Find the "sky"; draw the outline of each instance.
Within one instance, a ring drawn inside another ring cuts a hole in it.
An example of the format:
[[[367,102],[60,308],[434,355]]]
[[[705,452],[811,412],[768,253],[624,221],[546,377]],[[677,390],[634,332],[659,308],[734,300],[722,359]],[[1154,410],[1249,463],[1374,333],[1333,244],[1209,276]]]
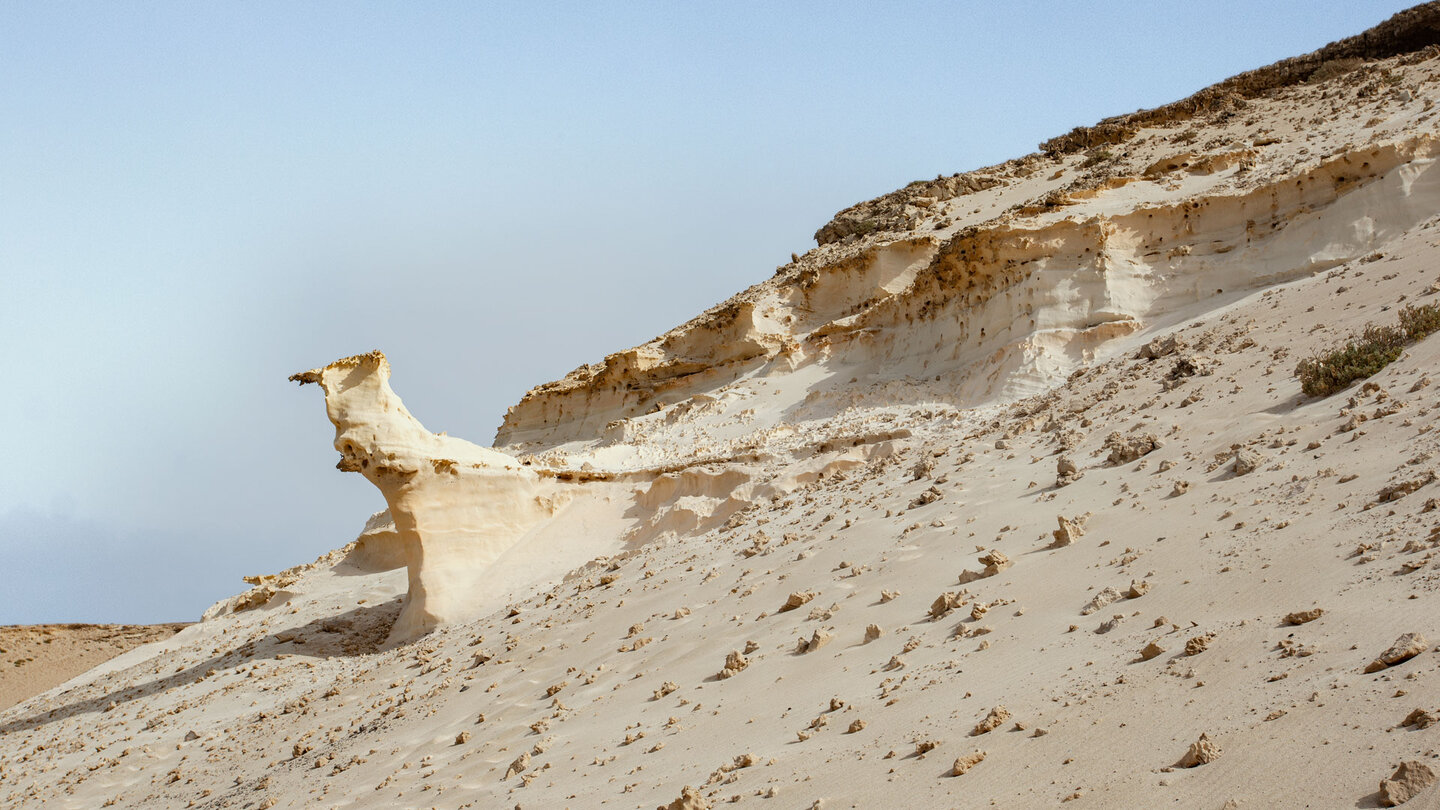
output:
[[[1101,118],[1167,103],[1226,77],[1361,32],[1409,3],[1372,1],[811,3],[155,2],[0,3],[0,447],[0,623],[194,621],[209,604],[245,589],[240,578],[303,563],[350,541],[384,500],[361,476],[339,473],[320,391],[286,382],[288,374],[378,347],[392,360],[394,388],[426,427],[489,445],[507,407],[533,386],[656,336],[749,285],[814,245],[812,234],[838,210],[917,180],[987,166],[1034,151],[1040,141]]]

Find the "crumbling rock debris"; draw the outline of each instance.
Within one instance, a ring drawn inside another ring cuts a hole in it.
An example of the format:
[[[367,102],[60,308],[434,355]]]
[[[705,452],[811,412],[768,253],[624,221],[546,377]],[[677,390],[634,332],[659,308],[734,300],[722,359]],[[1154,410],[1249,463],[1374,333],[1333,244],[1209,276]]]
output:
[[[965,603],[965,598],[959,594],[947,591],[938,596],[932,603],[929,611],[931,618],[937,620]]]
[[[1405,803],[1436,781],[1436,774],[1425,764],[1416,760],[1408,760],[1400,763],[1395,772],[1387,779],[1381,780],[1379,787],[1381,806],[1392,807]]]
[[[882,629],[879,625],[872,623],[866,626],[864,638],[866,643],[873,641],[881,637],[884,631]]]
[[[1176,480],[1173,485],[1171,495],[1177,497],[1186,493],[1190,487],[1190,482],[1185,480]]]
[[[802,592],[792,592],[788,597],[786,601],[777,612],[784,612],[793,610],[813,600],[819,594],[811,591],[804,591]]]
[[[851,734],[857,733],[865,728],[867,725],[866,721],[862,719],[856,719],[848,726],[846,733]]]
[[[1284,618],[1285,623],[1291,625],[1301,625],[1315,620],[1322,616],[1325,611],[1321,608],[1313,608],[1307,610],[1294,612],[1287,614]]]
[[[1432,471],[1427,471],[1425,475],[1418,478],[1386,486],[1377,493],[1377,502],[1382,503],[1398,500],[1414,492],[1425,485],[1431,483],[1436,480],[1436,474]]]
[[[1094,632],[1097,634],[1105,634],[1114,630],[1126,618],[1121,614],[1114,614],[1110,619],[1100,624]]]
[[[1120,591],[1113,587],[1108,586],[1095,595],[1089,603],[1080,610],[1081,615],[1090,615],[1119,600],[1122,595]]]
[[[1235,450],[1233,457],[1233,472],[1238,476],[1249,474],[1260,467],[1266,460],[1265,456],[1253,449],[1241,447]]]
[[[798,644],[796,651],[797,655],[816,651],[830,642],[834,638],[831,634],[825,631],[816,629],[809,640],[801,639]]]
[[[943,498],[943,492],[937,487],[932,485],[909,503],[908,508],[914,509],[920,506],[927,505]]]
[[[1109,434],[1106,438],[1104,446],[1109,452],[1107,460],[1110,465],[1115,466],[1134,461],[1154,451],[1164,444],[1159,437],[1149,432],[1133,436],[1125,436],[1117,431]]]
[[[727,655],[724,668],[718,674],[719,679],[727,679],[737,674],[749,666],[749,661],[744,657],[740,651],[734,650]]]
[[[959,585],[994,576],[1009,568],[1012,564],[1009,558],[999,551],[993,550],[977,559],[985,567],[980,571],[964,570],[959,577]]]
[[[1057,460],[1057,470],[1056,487],[1063,487],[1073,483],[1083,477],[1083,474],[1068,456],[1060,456]]]
[[[659,700],[679,689],[677,684],[670,681],[665,681],[659,689],[654,690],[652,700]]]
[[[681,795],[667,805],[657,810],[709,810],[710,806],[699,791],[688,785],[682,788]]]
[[[992,731],[1007,722],[1012,716],[1008,709],[1002,705],[992,708],[985,718],[975,726],[970,736],[978,736]]]
[[[1429,727],[1440,721],[1440,717],[1422,708],[1416,708],[1410,712],[1400,724],[1400,727],[1408,727],[1413,726],[1419,729],[1424,729]]]
[[[1129,589],[1125,592],[1125,597],[1129,599],[1134,599],[1139,598],[1147,593],[1151,587],[1147,581],[1141,580],[1132,580]]]
[[[943,740],[929,739],[916,741],[915,752],[918,757],[922,757],[942,744]]]
[[[511,763],[503,779],[507,780],[516,775],[523,772],[529,767],[532,757],[530,751],[525,751]]]
[[[1177,762],[1175,767],[1184,768],[1192,768],[1212,762],[1220,756],[1223,751],[1210,739],[1206,733],[1202,733],[1195,743],[1191,745],[1184,756]]]
[[[1146,661],[1151,660],[1164,653],[1166,649],[1158,644],[1158,642],[1152,641],[1143,648],[1140,654],[1140,659]]]
[[[1050,544],[1050,548],[1059,548],[1071,545],[1084,534],[1084,517],[1069,519],[1059,514],[1057,521],[1059,528],[1051,532],[1055,540]]]
[[[1193,656],[1205,651],[1216,635],[1213,633],[1205,633],[1189,638],[1184,646],[1184,654],[1187,656]]]
[[[1365,667],[1364,673],[1374,673],[1408,660],[1428,649],[1428,642],[1422,634],[1416,633],[1407,633],[1402,635],[1376,659]]]
[[[986,758],[987,752],[983,750],[977,750],[969,754],[957,758],[952,766],[951,775],[957,777],[963,775]]]
[[[1166,381],[1170,384],[1166,387],[1172,388],[1180,384],[1179,381],[1196,375],[1209,373],[1204,359],[1194,355],[1183,355],[1176,360],[1166,375]]]
[[[1137,354],[1138,359],[1152,360],[1174,354],[1184,348],[1186,344],[1178,334],[1170,334],[1154,338],[1141,347]]]

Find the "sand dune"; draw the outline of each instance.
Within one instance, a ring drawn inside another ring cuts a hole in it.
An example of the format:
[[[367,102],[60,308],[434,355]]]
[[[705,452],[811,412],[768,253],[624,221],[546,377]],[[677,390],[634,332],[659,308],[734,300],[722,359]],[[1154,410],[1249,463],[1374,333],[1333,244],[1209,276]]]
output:
[[[371,517],[357,542],[253,584],[174,636],[124,653],[71,682],[0,712],[0,804],[17,807],[719,807],[1315,807],[1440,806],[1433,783],[1440,722],[1440,479],[1440,336],[1412,342],[1386,367],[1330,396],[1303,395],[1296,365],[1371,324],[1393,324],[1407,306],[1440,304],[1440,175],[1436,171],[1440,6],[1425,5],[1368,35],[1207,90],[1179,105],[1083,128],[998,167],[917,184],[843,212],[817,234],[820,246],[683,326],[534,389],[508,413],[493,450],[430,433],[407,416],[372,354],[317,369],[342,464],[379,485],[393,512]]]

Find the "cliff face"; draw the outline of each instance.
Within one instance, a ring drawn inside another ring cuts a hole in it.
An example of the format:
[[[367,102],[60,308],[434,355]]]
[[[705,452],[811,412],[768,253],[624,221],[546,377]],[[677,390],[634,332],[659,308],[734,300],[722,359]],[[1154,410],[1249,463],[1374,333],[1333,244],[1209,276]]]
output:
[[[1416,86],[1425,83],[1440,13],[1431,4],[1411,10],[1371,32],[1230,80],[1176,104],[1103,122],[1044,144],[1044,152],[964,175],[921,182],[843,212],[815,235],[822,245],[719,306],[651,341],[535,388],[508,411],[494,443],[520,453],[613,445],[625,422],[721,392],[752,389],[759,379],[804,381],[812,415],[842,379],[846,404],[895,402],[897,379],[913,383],[902,396],[966,407],[1013,399],[1051,387],[1118,337],[1222,304],[1250,290],[1315,273],[1370,252],[1433,212],[1440,175],[1431,170],[1433,101]],[[748,422],[755,430],[798,417],[793,410]]]

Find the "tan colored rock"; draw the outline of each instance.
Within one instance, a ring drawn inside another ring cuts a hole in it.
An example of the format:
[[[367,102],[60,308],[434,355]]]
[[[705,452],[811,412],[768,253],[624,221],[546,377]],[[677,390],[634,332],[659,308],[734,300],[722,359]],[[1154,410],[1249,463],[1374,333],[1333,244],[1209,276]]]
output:
[[[1416,708],[1410,712],[1400,724],[1400,727],[1408,727],[1413,726],[1419,729],[1423,729],[1428,728],[1440,721],[1440,717],[1422,708]]]
[[[1158,642],[1152,641],[1143,648],[1140,654],[1141,660],[1151,660],[1164,653],[1166,649],[1158,644]]]
[[[992,731],[1007,722],[1012,716],[1008,709],[1002,705],[992,708],[985,718],[972,729],[971,736],[978,736]]]
[[[1428,642],[1422,634],[1416,633],[1406,633],[1401,636],[1375,660],[1365,667],[1364,673],[1374,673],[1408,660],[1428,649]]]
[[[1057,470],[1056,487],[1062,487],[1067,486],[1084,476],[1072,459],[1067,456],[1060,456],[1057,461]]]
[[[1081,615],[1090,615],[1121,599],[1122,595],[1120,591],[1113,587],[1107,586],[1095,595],[1089,603],[1081,609]]]
[[[1084,534],[1084,524],[1082,518],[1068,519],[1062,515],[1058,515],[1057,520],[1059,528],[1052,532],[1054,540],[1051,544],[1050,548],[1059,548],[1071,545]]]
[[[811,591],[801,591],[799,592],[792,592],[788,597],[785,603],[781,606],[777,612],[785,612],[796,609],[814,599],[819,593]]]
[[[1164,444],[1157,435],[1149,432],[1137,435],[1124,435],[1117,431],[1109,434],[1106,439],[1104,447],[1108,452],[1107,461],[1112,466],[1116,466],[1134,461],[1160,448]]]
[[[1436,774],[1428,765],[1416,760],[1408,760],[1400,763],[1395,772],[1387,779],[1381,780],[1379,788],[1381,806],[1388,807],[1398,806],[1408,801],[1436,781]]]
[[[1232,468],[1235,475],[1242,476],[1251,473],[1260,467],[1267,460],[1264,455],[1252,449],[1241,447],[1234,451]]]
[[[945,592],[938,596],[932,603],[929,612],[932,619],[939,619],[966,602],[965,598],[954,592]]]
[[[718,674],[719,679],[727,679],[732,677],[749,666],[749,662],[740,651],[736,650],[730,652],[727,656],[724,667]]]
[[[1284,618],[1285,623],[1291,625],[1301,625],[1315,620],[1321,617],[1324,613],[1323,608],[1313,608],[1308,610],[1294,612],[1287,614]]]
[[[1139,598],[1147,593],[1151,587],[1149,583],[1143,580],[1133,580],[1125,594],[1125,598],[1132,599]]]
[[[812,636],[808,641],[803,639],[799,643],[797,653],[803,654],[816,651],[830,642],[833,638],[832,634],[818,629],[813,632]]]
[[[531,765],[532,756],[530,751],[525,751],[511,763],[504,777],[507,780],[516,775],[525,771]]]
[[[879,625],[872,623],[866,626],[864,638],[866,644],[881,637],[884,631]]]
[[[1189,638],[1184,646],[1184,655],[1191,656],[1197,655],[1205,651],[1216,635],[1213,633],[1205,633]]]
[[[983,750],[977,750],[969,754],[957,758],[952,766],[951,775],[957,777],[963,775],[986,758],[987,752]]]
[[[1143,345],[1137,353],[1138,359],[1152,360],[1174,354],[1186,347],[1185,341],[1177,334],[1172,333],[1155,338]],[[1177,164],[1182,158],[1177,156],[1160,162],[1146,170],[1146,176],[1152,176],[1163,171],[1170,171],[1175,170],[1170,168],[1159,170],[1161,166],[1169,167]]]
[[[319,384],[324,391],[327,415],[335,427],[334,447],[342,454],[337,469],[362,473],[384,495],[405,553],[410,585],[404,606],[391,631],[391,641],[409,641],[442,623],[476,619],[473,595],[485,571],[533,527],[551,517],[559,490],[570,485],[543,479],[509,455],[427,430],[407,409],[389,385],[390,367],[383,353],[377,351],[336,361],[324,367],[292,375],[291,381]]]
[[[846,733],[851,734],[857,733],[862,730],[867,726],[867,722],[862,719],[856,719],[848,726]]]
[[[1176,763],[1176,767],[1185,768],[1192,768],[1212,762],[1220,756],[1223,751],[1203,732],[1195,743],[1191,745],[1184,756]]]
[[[688,785],[682,788],[681,795],[665,806],[662,810],[710,810],[710,805],[699,791]]]
[[[979,558],[979,562],[983,564],[985,567],[982,573],[986,577],[994,576],[1010,567],[1012,563],[1007,556],[996,550],[992,550],[987,554]]]

